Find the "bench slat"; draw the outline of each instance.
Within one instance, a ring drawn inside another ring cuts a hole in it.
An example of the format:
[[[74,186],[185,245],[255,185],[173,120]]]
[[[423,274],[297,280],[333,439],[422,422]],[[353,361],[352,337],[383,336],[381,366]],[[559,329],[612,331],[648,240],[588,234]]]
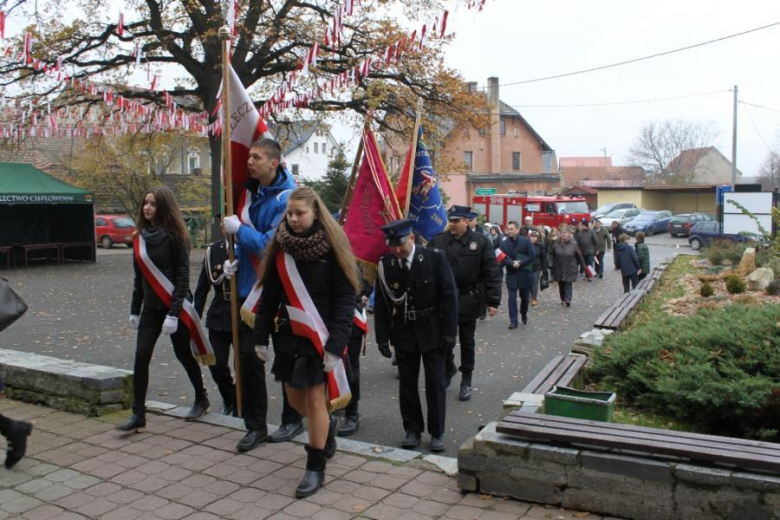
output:
[[[555,355],[545,366],[523,389],[522,392],[527,393],[536,393],[535,390],[542,385],[544,381],[548,376],[551,370],[558,366],[564,359],[564,355]]]
[[[539,394],[543,394],[551,390],[555,386],[559,384],[559,382],[567,371],[573,362],[573,361],[569,356],[563,358],[562,362],[557,365],[551,372],[547,372],[546,376],[536,388],[533,393]]]
[[[577,377],[581,368],[587,363],[587,357],[579,355],[569,355],[572,362],[569,367],[556,384],[556,386],[564,386],[569,387]]]

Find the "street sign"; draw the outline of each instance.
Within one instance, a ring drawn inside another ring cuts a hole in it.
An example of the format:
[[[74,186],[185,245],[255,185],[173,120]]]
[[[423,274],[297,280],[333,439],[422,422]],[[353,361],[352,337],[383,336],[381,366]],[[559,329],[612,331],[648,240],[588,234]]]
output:
[[[486,196],[493,195],[497,193],[497,188],[476,188],[475,191],[475,195],[480,196]]]

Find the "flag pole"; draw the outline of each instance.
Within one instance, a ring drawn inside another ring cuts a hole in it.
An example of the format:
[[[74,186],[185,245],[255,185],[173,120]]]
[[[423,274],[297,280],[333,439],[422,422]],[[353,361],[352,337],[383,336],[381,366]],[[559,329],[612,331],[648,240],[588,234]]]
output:
[[[231,34],[228,26],[223,26],[218,30],[222,45],[222,106],[223,110],[222,125],[222,168],[225,186],[225,214],[234,215],[232,178],[230,110],[229,95],[230,87],[229,83],[230,77],[230,59],[229,55]],[[239,333],[237,295],[236,277],[232,276],[229,281],[230,289],[230,306],[236,389],[236,411],[240,417],[242,414],[242,389],[241,366],[239,351]],[[234,248],[234,236],[229,234],[228,243],[228,255],[231,263],[235,261]],[[226,215],[223,213],[223,222]]]
[[[354,162],[353,162],[351,174],[339,214],[339,219],[338,223],[343,226],[345,219],[347,208],[350,204],[354,188],[356,177],[360,167],[360,162],[364,148],[363,135],[362,133]],[[364,126],[364,133],[367,126],[368,128],[368,119]]]
[[[410,153],[409,169],[407,179],[407,186],[403,216],[408,217],[413,184],[416,159],[416,151],[421,120],[421,116],[423,105],[422,99],[418,99],[415,124],[414,126],[413,137]]]

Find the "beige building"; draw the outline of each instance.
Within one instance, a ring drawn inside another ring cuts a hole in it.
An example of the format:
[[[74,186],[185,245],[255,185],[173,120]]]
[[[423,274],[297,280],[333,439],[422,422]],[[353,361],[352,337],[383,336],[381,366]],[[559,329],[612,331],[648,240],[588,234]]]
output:
[[[597,206],[618,202],[628,202],[633,203],[638,207],[649,211],[658,210],[668,210],[674,213],[682,213],[697,212],[715,215],[716,211],[716,184],[676,184],[664,185],[633,181],[583,181],[581,185],[598,189],[598,199]]]
[[[732,163],[716,147],[710,147],[685,150],[667,165],[664,173],[678,179],[693,183],[732,184]],[[737,169],[736,174],[737,183],[739,183],[742,176],[742,172]]]

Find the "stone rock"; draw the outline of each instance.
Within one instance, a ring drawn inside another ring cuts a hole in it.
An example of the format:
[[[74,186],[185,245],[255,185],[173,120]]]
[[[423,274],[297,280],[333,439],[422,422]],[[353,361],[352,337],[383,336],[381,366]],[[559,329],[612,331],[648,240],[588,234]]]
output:
[[[594,351],[601,347],[606,336],[607,336],[614,332],[613,330],[605,329],[593,329],[580,335],[575,341],[572,349],[572,353],[582,354],[590,357]]]
[[[751,272],[748,278],[748,289],[752,291],[764,291],[774,279],[774,271],[769,268],[759,268]]]
[[[752,273],[756,268],[756,252],[755,248],[746,248],[744,252],[738,268],[739,272],[746,275]]]

